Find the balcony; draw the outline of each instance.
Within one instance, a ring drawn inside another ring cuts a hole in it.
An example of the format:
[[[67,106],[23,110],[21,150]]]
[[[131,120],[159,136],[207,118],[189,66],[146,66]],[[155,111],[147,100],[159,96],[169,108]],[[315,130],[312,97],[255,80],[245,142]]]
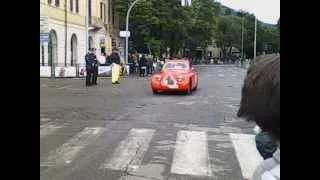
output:
[[[92,17],[90,18],[89,19],[89,26],[94,28],[94,30],[98,30],[104,27],[104,22],[98,17]]]

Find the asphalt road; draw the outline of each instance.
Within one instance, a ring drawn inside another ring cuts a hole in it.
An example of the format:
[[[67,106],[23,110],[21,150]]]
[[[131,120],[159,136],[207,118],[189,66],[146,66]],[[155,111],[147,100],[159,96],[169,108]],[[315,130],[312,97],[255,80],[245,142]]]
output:
[[[199,76],[198,90],[191,95],[175,94],[153,95],[149,85],[148,78],[128,78],[121,79],[121,85],[111,86],[111,79],[105,78],[98,80],[99,85],[94,87],[85,87],[84,79],[40,79],[40,179],[45,180],[53,179],[62,180],[116,180],[120,179],[139,180],[165,180],[191,179],[198,180],[207,179],[230,180],[239,180],[248,178],[252,174],[254,164],[260,160],[253,159],[252,150],[253,125],[235,117],[239,103],[241,88],[245,74],[244,69],[231,65],[209,65],[207,66],[196,66]],[[240,142],[244,137],[248,139]]]

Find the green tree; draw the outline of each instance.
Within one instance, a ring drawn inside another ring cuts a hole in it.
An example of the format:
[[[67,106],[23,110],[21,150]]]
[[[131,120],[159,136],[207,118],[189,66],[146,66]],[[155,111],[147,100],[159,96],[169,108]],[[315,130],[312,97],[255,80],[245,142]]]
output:
[[[193,3],[193,13],[192,20],[193,24],[192,28],[189,28],[189,33],[188,31],[189,36],[188,41],[188,48],[195,50],[197,46],[198,47],[205,49],[212,39],[215,34],[215,31],[217,27],[217,20],[221,10],[221,5],[210,0],[194,0]]]
[[[232,13],[231,9],[227,8],[225,11],[225,15],[228,16],[232,14]]]
[[[231,51],[233,46],[234,47],[240,48],[241,46],[241,31],[242,21],[240,17],[234,16],[223,16],[221,17],[220,17],[216,31],[216,37],[215,35],[217,46],[222,49],[221,50],[223,57],[226,57],[231,56]]]
[[[206,47],[206,43],[213,36],[217,17],[220,13],[220,4],[216,3],[211,0],[194,0],[191,7],[182,7],[180,1],[164,0],[145,0],[137,4],[133,9],[130,16],[130,27],[131,35],[130,39],[134,42],[136,48],[147,46],[151,48],[153,53],[160,54],[166,51],[168,46],[170,49],[170,53],[173,57],[181,48],[189,48],[193,49],[198,46]],[[125,26],[125,18],[128,7],[134,0],[117,0],[117,9],[120,15],[120,26],[123,30]]]

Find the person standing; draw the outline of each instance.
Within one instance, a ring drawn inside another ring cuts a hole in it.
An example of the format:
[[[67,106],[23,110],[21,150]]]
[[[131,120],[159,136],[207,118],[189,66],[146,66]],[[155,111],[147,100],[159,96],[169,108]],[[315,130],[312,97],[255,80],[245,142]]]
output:
[[[97,85],[98,71],[99,63],[96,56],[95,51],[96,53],[96,49],[94,48],[92,52],[94,58],[93,61],[93,70],[92,81],[92,85]]]
[[[147,75],[151,75],[152,74],[153,62],[152,57],[148,56],[147,63]]]
[[[91,86],[93,84],[92,79],[94,68],[94,56],[92,52],[93,49],[90,48],[88,51],[89,52],[85,55],[86,69],[87,74],[86,75],[86,86]]]
[[[145,76],[146,75],[147,65],[147,61],[145,55],[143,54],[139,62],[139,71],[140,71],[139,75],[141,76]]]
[[[130,73],[128,74],[133,73],[134,68],[134,64],[133,55],[132,52],[128,57],[129,72]]]
[[[121,66],[120,68],[120,57],[118,52],[117,49],[113,49],[113,51],[111,55],[110,54],[110,58],[112,65],[112,84],[120,84],[119,82],[120,70]]]

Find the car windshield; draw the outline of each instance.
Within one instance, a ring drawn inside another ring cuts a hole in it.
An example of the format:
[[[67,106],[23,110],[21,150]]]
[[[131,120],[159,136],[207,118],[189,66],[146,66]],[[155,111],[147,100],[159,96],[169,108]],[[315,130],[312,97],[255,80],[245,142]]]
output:
[[[165,64],[163,69],[166,70],[187,70],[189,68],[187,63],[177,62],[170,62]]]

